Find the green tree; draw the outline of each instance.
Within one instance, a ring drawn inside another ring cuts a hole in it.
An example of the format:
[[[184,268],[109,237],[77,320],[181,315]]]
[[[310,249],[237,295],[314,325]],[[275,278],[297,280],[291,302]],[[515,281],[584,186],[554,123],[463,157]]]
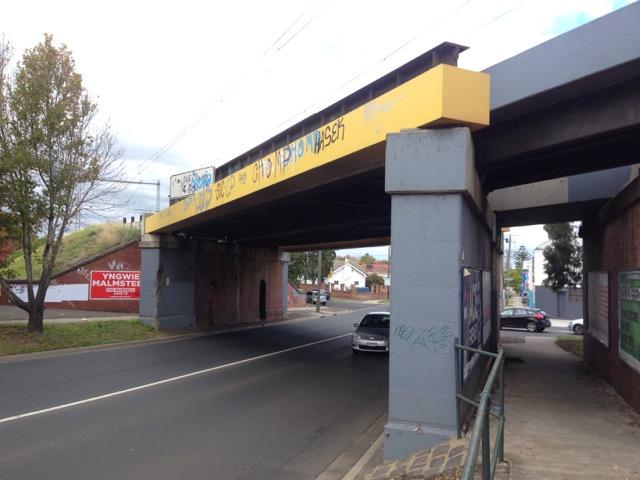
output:
[[[365,280],[365,286],[367,287],[371,287],[375,285],[382,286],[384,286],[384,278],[379,275],[375,273],[370,273],[372,274],[368,274]]]
[[[291,252],[288,268],[288,278],[291,283],[299,286],[301,280],[308,280],[317,281],[317,267],[318,255],[317,251],[310,251],[306,252]],[[331,272],[336,255],[335,250],[323,250],[322,255],[322,275],[325,279]]]
[[[522,285],[522,269],[510,269],[506,274],[506,280],[510,286],[514,289],[515,292],[520,292]]]
[[[565,287],[573,287],[582,283],[582,247],[578,241],[578,238],[575,230],[570,223],[544,224],[544,228],[551,240],[551,244],[545,248],[543,254],[545,259],[544,268],[547,278],[542,283],[554,291],[557,291]]]
[[[9,75],[7,68],[11,50],[6,41],[0,43],[0,161],[0,210],[3,214],[3,229],[15,238],[19,238],[26,269],[26,301],[13,293],[6,280],[10,272],[0,270],[0,285],[7,293],[12,303],[28,313],[28,332],[42,332],[45,297],[62,243],[62,237],[81,210],[104,210],[113,205],[110,201],[116,190],[113,183],[103,180],[119,178],[122,170],[121,153],[116,147],[108,126],[96,126],[97,106],[90,99],[82,84],[82,78],[75,70],[75,64],[70,51],[64,45],[55,46],[51,35],[45,35],[43,42],[26,51],[18,64],[14,75]],[[33,270],[34,261],[42,265],[42,274],[36,279]],[[37,255],[34,246],[40,236],[45,246]]]
[[[376,262],[376,258],[369,254],[370,253],[365,253],[364,255],[360,257],[359,263],[363,265],[372,264]]]
[[[288,278],[289,282],[297,286],[301,285],[300,284],[300,280],[305,278],[306,266],[306,252],[291,252],[288,264]]]
[[[515,264],[515,268],[521,271],[523,267],[524,262],[530,260],[532,257],[531,253],[527,249],[524,245],[521,245],[515,253],[514,258]]]

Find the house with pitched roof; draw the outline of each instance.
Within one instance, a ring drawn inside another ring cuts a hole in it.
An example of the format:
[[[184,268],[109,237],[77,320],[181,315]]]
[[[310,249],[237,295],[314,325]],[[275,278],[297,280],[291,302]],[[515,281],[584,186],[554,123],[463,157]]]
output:
[[[355,262],[351,261],[349,257],[345,257],[345,260],[338,260],[334,261],[333,268],[329,275],[328,282],[330,283],[332,291],[333,290],[347,291],[359,287],[365,287],[365,282],[367,275],[364,267]]]

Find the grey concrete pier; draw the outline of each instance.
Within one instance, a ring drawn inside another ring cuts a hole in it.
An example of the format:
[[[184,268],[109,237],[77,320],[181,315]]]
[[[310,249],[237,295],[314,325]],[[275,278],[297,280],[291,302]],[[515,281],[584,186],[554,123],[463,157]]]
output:
[[[486,220],[494,216],[487,212],[474,165],[472,140],[467,127],[436,130],[416,130],[387,136],[386,165],[386,191],[392,195],[391,238],[392,272],[394,284],[391,294],[391,334],[389,404],[389,420],[385,428],[384,459],[398,458],[434,445],[456,433],[454,338],[461,337],[461,273],[463,267],[472,267],[481,271],[491,270],[491,231]],[[471,389],[480,369],[476,367],[467,379],[467,386]]]

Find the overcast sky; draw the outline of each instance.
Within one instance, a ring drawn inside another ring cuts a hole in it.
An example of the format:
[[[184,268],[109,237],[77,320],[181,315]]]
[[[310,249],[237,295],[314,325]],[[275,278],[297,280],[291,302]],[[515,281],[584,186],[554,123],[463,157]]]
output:
[[[479,71],[524,50],[632,2],[627,0],[462,0],[440,1],[418,0],[375,1],[369,0],[291,0],[215,2],[187,1],[122,1],[96,2],[61,0],[23,0],[3,3],[0,31],[13,44],[17,60],[25,49],[41,41],[44,32],[53,33],[55,41],[64,43],[71,49],[87,90],[99,104],[103,121],[109,120],[124,150],[130,180],[161,181],[163,206],[167,205],[168,179],[173,174],[204,166],[222,164],[301,119],[331,103],[445,40],[471,47],[461,55],[459,66]],[[130,187],[122,194],[132,200],[127,211],[110,213],[113,219],[155,209],[155,187]],[[374,253],[386,258],[386,247]]]

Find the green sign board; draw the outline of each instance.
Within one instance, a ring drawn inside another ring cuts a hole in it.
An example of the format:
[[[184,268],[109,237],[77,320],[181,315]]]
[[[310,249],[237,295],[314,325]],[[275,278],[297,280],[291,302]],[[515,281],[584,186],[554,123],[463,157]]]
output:
[[[637,371],[640,372],[640,271],[620,272],[619,281],[619,324],[620,328],[619,343],[619,357]]]

